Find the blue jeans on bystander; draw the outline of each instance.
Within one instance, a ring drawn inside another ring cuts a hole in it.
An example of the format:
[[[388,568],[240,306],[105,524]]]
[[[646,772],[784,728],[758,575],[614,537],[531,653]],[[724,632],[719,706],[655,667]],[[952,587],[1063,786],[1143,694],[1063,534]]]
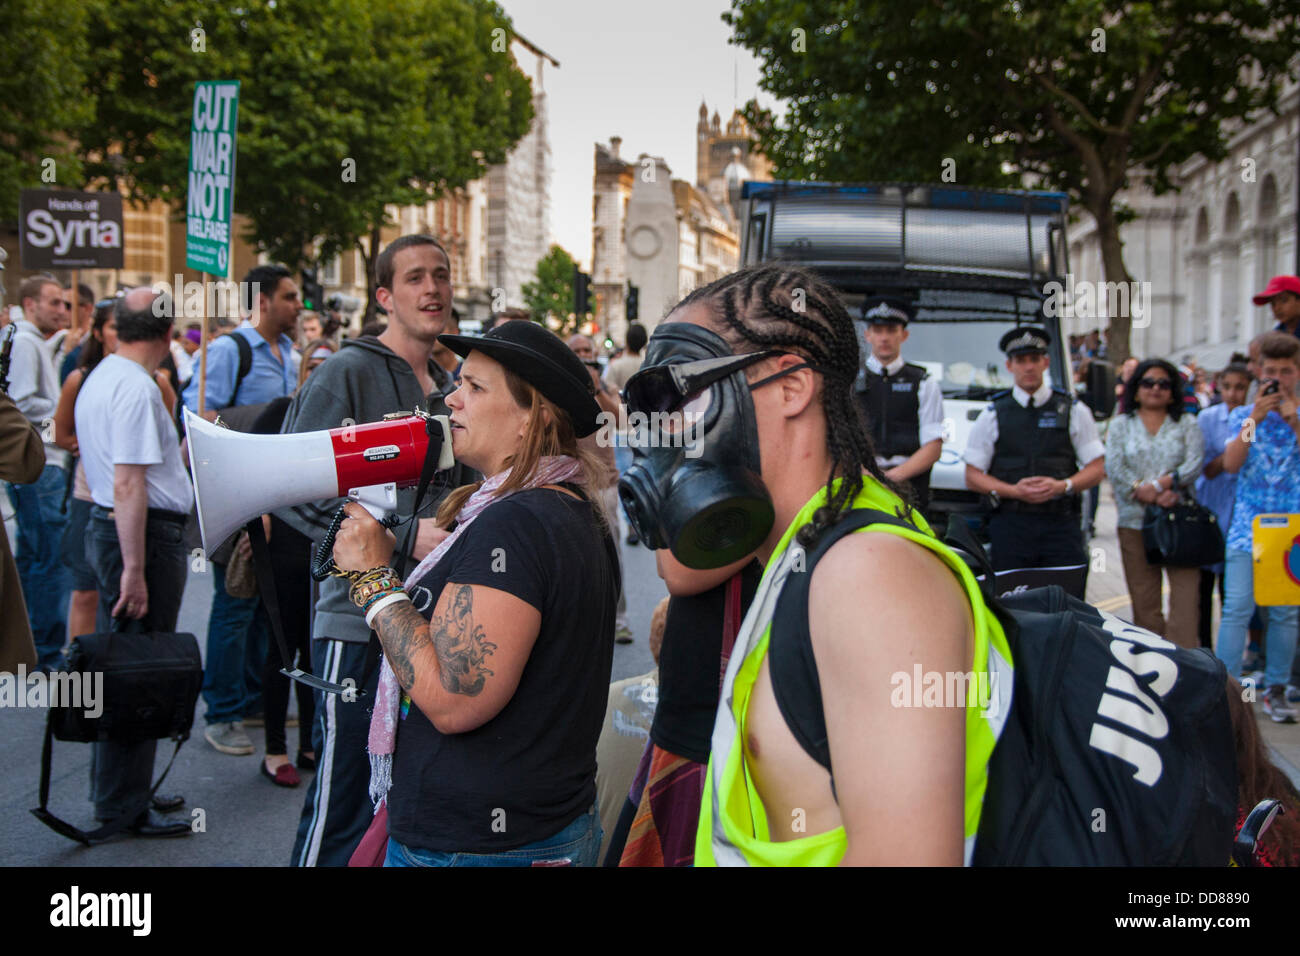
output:
[[[1224,601],[1215,652],[1224,663],[1230,676],[1240,678],[1247,630],[1255,607],[1253,558],[1250,552],[1234,549],[1227,549],[1224,576]],[[1300,619],[1300,606],[1260,606],[1259,611],[1266,623],[1266,658],[1265,687],[1288,684],[1297,644],[1297,624]]]
[[[36,482],[30,485],[9,485],[9,494],[16,514],[17,532],[17,551],[15,562],[21,581],[38,658],[38,668],[46,671],[59,667],[66,638],[68,608],[72,578],[62,559],[62,540],[69,516],[64,508],[68,474],[65,468],[47,464]]]
[[[255,614],[260,598],[234,598],[225,591],[225,566],[214,562],[209,565],[213,572],[214,590],[208,626],[202,694],[207,708],[205,718],[208,724],[240,721],[260,708],[260,684],[262,664],[265,658],[266,641],[259,624],[255,623]],[[250,642],[254,648],[260,648],[260,654],[255,652],[256,666],[250,656]]]

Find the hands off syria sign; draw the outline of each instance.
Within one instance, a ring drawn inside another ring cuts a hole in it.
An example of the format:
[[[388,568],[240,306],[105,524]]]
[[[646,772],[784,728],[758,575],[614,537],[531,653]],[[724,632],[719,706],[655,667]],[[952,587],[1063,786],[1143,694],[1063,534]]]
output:
[[[222,276],[227,275],[229,264],[236,152],[236,134],[239,81],[208,81],[196,83],[193,105],[187,199],[186,264],[188,268]]]
[[[55,190],[31,189],[20,192],[20,253],[22,268],[29,270],[68,268],[123,268],[123,204],[121,194]]]

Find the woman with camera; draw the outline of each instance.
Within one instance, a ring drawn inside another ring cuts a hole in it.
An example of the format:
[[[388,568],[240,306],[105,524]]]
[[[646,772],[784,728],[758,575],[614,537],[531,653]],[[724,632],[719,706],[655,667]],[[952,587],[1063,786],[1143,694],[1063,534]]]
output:
[[[1162,611],[1162,567],[1147,563],[1142,531],[1146,506],[1173,507],[1202,472],[1203,440],[1193,415],[1184,416],[1181,379],[1176,369],[1164,359],[1143,360],[1127,381],[1123,407],[1127,410],[1112,421],[1107,431],[1106,470],[1115,494],[1118,512],[1118,535],[1126,582],[1131,597],[1134,623],[1182,647],[1198,647],[1199,569],[1163,566],[1170,590],[1168,622]]]
[[[451,493],[440,510],[437,523],[449,533],[403,583],[388,566],[396,539],[359,506],[351,503],[336,540],[334,559],[343,571],[361,572],[350,593],[381,640],[384,656],[369,738],[372,799],[387,801],[387,866],[450,866],[595,865],[601,836],[595,800],[595,756],[610,680],[618,571],[606,517],[595,503],[599,463],[577,448],[577,440],[596,431],[598,412],[589,375],[578,357],[543,327],[527,321],[503,323],[481,338],[442,334],[439,340],[464,358],[458,389],[447,397],[455,458],[488,477]]]

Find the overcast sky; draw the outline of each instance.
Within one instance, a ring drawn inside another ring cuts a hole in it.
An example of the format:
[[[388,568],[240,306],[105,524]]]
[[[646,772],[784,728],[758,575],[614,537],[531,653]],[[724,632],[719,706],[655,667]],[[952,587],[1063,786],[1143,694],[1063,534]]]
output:
[[[543,82],[548,95],[549,137],[552,149],[551,227],[553,238],[588,269],[590,265],[593,164],[593,144],[622,136],[621,157],[630,160],[643,153],[664,157],[674,177],[695,183],[695,126],[701,99],[720,114],[724,125],[732,110],[757,94],[759,66],[746,50],[728,43],[730,31],[719,16],[731,6],[724,0],[499,0],[519,33],[560,62],[558,70],[548,64]],[[773,98],[764,93],[759,100],[770,107]]]

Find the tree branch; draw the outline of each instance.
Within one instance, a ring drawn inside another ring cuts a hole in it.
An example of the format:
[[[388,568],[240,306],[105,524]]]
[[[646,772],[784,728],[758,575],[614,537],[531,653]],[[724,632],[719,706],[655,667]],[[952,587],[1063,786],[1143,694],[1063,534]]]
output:
[[[1081,100],[1059,86],[1049,76],[1036,72],[1029,75],[1047,92],[1063,100],[1071,106],[1084,122],[1107,135],[1118,135],[1122,133],[1121,129],[1104,124],[1097,120]],[[1052,69],[1048,66],[1049,74]]]
[[[1152,57],[1152,62],[1144,72],[1139,77],[1132,95],[1123,115],[1122,128],[1125,132],[1130,132],[1135,121],[1148,94],[1158,78],[1164,62],[1163,56],[1165,47],[1160,50],[1158,54]],[[1179,32],[1176,28],[1169,38],[1171,45]]]
[[[1095,144],[1077,132],[1066,122],[1054,104],[1048,103],[1046,107],[1048,121],[1053,130],[1076,150],[1083,162],[1088,174],[1088,187],[1084,192],[1092,202],[1099,204],[1108,201],[1106,194],[1113,195],[1106,173],[1106,165],[1102,159]]]
[[[1148,168],[1159,159],[1174,142],[1172,138],[1167,138],[1157,150],[1143,157],[1134,157],[1131,164]]]

